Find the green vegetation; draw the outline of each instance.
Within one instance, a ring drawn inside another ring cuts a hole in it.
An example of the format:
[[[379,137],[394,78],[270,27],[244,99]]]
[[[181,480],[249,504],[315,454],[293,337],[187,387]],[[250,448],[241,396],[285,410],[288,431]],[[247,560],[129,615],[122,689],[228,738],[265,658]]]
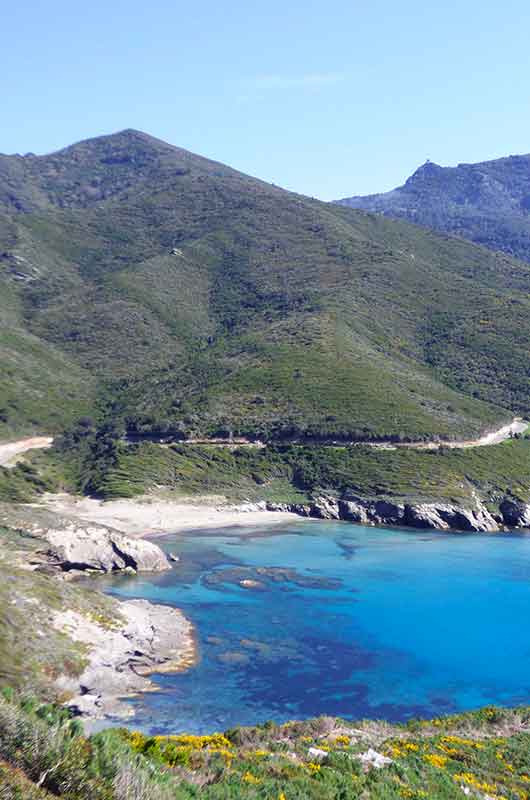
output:
[[[130,497],[147,493],[155,487],[183,495],[223,495],[232,500],[267,500],[286,503],[305,502],[311,496],[326,492],[338,495],[351,492],[367,497],[381,496],[410,500],[446,500],[468,504],[474,494],[495,505],[506,496],[528,502],[530,498],[530,438],[511,439],[499,445],[461,449],[418,450],[410,448],[378,449],[365,446],[309,446],[287,445],[230,448],[207,445],[137,443],[129,445],[113,437],[108,427],[100,430],[77,427],[60,440],[52,450],[32,455],[31,465],[18,472],[41,475],[42,485],[73,491],[91,490],[94,494],[104,497]],[[3,491],[15,492],[15,471],[4,472],[14,480]],[[35,483],[26,482],[21,489],[28,492],[35,489]]]
[[[40,698],[67,699],[67,694],[61,696],[53,682],[60,676],[68,677],[80,675],[86,664],[83,646],[75,642],[51,624],[51,616],[56,612],[71,609],[97,620],[111,620],[117,618],[115,600],[74,584],[62,581],[44,571],[28,569],[28,565],[42,568],[43,562],[39,552],[45,545],[44,541],[22,531],[25,521],[21,521],[21,531],[0,527],[0,686],[11,686],[18,692],[31,692]]]
[[[424,164],[402,186],[387,193],[368,196],[348,198],[337,202],[355,208],[362,208],[409,220],[414,223],[462,237],[526,261],[530,260],[530,155],[511,156],[477,164],[460,164],[455,167],[443,168],[431,162]]]
[[[110,729],[89,737],[60,708],[26,699],[17,704],[9,691],[0,700],[0,780],[8,793],[1,797],[43,799],[53,796],[73,800],[185,800],[201,797],[205,800],[257,799],[268,800],[393,800],[397,798],[451,800],[461,798],[465,789],[470,796],[510,800],[527,800],[530,796],[530,737],[528,730],[530,707],[511,710],[494,708],[400,726],[374,722],[353,723],[331,718],[232,729],[222,734],[202,736],[184,735],[151,737],[121,729]],[[359,756],[372,748],[391,760],[383,768],[364,768]],[[312,755],[309,748],[317,748],[321,755]]]
[[[56,483],[51,477],[43,478],[38,469],[28,463],[22,462],[11,469],[0,467],[0,501],[5,502],[29,502],[36,496],[46,491],[51,491],[58,487]]]
[[[0,436],[27,430],[59,430],[84,413],[99,423],[117,416],[131,432],[168,433],[175,437],[233,432],[269,441],[388,438],[404,440],[471,437],[510,417],[514,409],[529,413],[530,267],[507,257],[402,223],[292,194],[134,131],[91,140],[46,157],[0,157],[0,204],[0,323],[1,329]]]

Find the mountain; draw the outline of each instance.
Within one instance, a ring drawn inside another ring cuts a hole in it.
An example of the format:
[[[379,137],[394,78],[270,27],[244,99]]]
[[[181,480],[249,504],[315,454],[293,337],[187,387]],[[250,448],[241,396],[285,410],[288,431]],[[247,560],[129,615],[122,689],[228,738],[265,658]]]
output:
[[[501,251],[530,263],[530,155],[520,155],[474,164],[460,164],[456,167],[442,167],[429,161],[422,166],[400,187],[386,193],[346,198],[336,202],[354,208],[363,209],[402,219],[440,231],[459,236],[497,251]]]
[[[229,431],[269,439],[316,437],[403,438],[461,437],[478,433],[517,411],[530,412],[528,351],[530,344],[530,267],[507,256],[401,222],[296,195],[136,131],[128,130],[79,143],[51,155],[0,156],[0,437],[37,429],[56,431],[83,414],[122,417],[131,431],[210,435]]]

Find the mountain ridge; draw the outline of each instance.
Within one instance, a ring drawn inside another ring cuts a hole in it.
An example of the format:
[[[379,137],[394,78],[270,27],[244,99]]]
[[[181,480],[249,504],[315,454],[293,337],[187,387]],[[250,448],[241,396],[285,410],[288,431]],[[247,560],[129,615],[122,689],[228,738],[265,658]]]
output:
[[[355,196],[336,201],[337,203],[402,219],[443,232],[458,236],[530,262],[530,154],[508,156],[476,163],[461,163],[454,167],[442,167],[431,161],[424,162],[401,186],[387,192],[363,196]]]
[[[0,318],[3,322],[1,359],[18,365],[0,379],[0,423],[5,431],[58,430],[74,416],[86,413],[120,415],[133,431],[172,431],[176,435],[211,435],[225,431],[264,438],[452,438],[475,435],[528,408],[527,344],[530,340],[530,267],[505,256],[396,221],[299,196],[129,128],[119,133],[80,142],[48,156],[1,156],[0,163]],[[26,366],[28,342],[39,351],[51,387],[19,368]],[[52,365],[52,354],[59,354],[72,381],[67,398],[64,375]],[[65,402],[54,404],[53,420],[44,411],[50,390]],[[515,335],[518,346],[506,350]]]

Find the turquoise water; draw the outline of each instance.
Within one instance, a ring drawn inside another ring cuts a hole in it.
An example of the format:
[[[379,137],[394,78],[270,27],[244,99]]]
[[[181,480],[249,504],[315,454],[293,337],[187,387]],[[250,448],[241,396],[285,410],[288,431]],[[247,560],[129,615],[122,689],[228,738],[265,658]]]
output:
[[[180,607],[197,627],[200,656],[198,665],[184,674],[154,676],[159,691],[134,700],[137,727],[150,732],[203,732],[232,726],[329,714],[355,719],[366,717],[402,721],[412,717],[429,717],[492,703],[508,705],[530,703],[530,534],[476,536],[375,529],[341,523],[316,522],[295,524],[265,532],[255,529],[194,533],[156,540],[165,550],[179,552],[181,560],[170,573],[150,577],[114,579],[108,589],[119,596],[143,598]],[[251,581],[250,588],[241,588],[240,580]]]

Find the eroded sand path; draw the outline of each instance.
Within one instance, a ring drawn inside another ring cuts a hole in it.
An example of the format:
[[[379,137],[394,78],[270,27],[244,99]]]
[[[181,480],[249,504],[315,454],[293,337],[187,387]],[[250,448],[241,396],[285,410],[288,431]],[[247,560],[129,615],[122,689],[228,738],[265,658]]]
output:
[[[6,443],[0,443],[0,466],[6,467],[10,467],[14,466],[19,458],[25,453],[34,449],[38,449],[49,448],[53,441],[53,437],[47,436],[37,436]]]

